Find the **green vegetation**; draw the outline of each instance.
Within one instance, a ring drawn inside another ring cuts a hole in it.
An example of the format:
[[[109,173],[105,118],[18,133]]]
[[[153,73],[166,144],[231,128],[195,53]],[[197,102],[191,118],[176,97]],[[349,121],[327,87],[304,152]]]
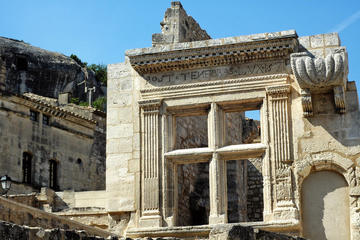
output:
[[[93,107],[99,110],[104,111],[105,111],[106,105],[106,97],[98,97],[92,104]]]
[[[93,70],[95,72],[95,76],[96,80],[100,82],[105,86],[107,85],[107,66],[102,64],[92,64],[86,68]]]
[[[74,54],[71,54],[70,57],[82,67],[84,67],[93,71],[94,71],[95,75],[95,79],[103,85],[106,86],[107,84],[107,66],[103,64],[92,64],[88,66],[88,63],[86,62],[82,62],[81,59]]]
[[[79,98],[71,98],[70,101],[70,103],[77,104],[78,105],[80,101],[79,102]]]
[[[82,62],[81,59],[74,54],[71,54],[70,57],[71,58],[82,67],[91,70],[95,73],[95,79],[103,85],[106,86],[107,84],[107,66],[103,64],[94,64],[88,65],[88,63],[86,62]],[[92,107],[93,107],[99,110],[104,111],[106,110],[106,97],[99,97],[94,101],[92,103]],[[70,99],[70,102],[81,106],[89,106],[88,102],[80,101],[80,99],[75,97]]]
[[[92,103],[92,107],[93,107],[99,110],[104,111],[106,110],[106,97],[99,97],[94,101]],[[70,100],[70,104],[71,103],[82,106],[89,106],[88,102],[78,100],[80,99],[78,98],[71,98]]]
[[[82,67],[86,67],[87,66],[87,62],[83,62],[80,60],[81,59],[76,56],[78,55],[72,54],[71,53],[70,58],[71,58],[76,62]]]

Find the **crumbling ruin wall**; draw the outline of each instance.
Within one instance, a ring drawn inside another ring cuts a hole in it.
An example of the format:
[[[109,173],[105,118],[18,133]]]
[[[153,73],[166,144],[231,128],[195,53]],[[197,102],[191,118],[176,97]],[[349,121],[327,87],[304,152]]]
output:
[[[153,45],[170,44],[168,43],[186,42],[205,40],[210,39],[210,37],[205,30],[201,29],[200,25],[190,16],[188,16],[186,12],[183,8],[180,2],[175,1],[171,3],[171,7],[166,10],[164,18],[162,22],[160,23],[161,27],[162,33],[157,33],[152,36]]]

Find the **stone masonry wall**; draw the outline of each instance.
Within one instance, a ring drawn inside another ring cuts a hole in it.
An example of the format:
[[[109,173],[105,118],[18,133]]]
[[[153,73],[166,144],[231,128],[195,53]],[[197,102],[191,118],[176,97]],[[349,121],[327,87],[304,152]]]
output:
[[[37,112],[38,120],[34,121],[30,119],[30,107],[25,106],[16,102],[21,98],[14,97],[0,96],[0,129],[2,130],[0,138],[0,157],[2,160],[0,163],[0,174],[10,176],[14,181],[23,182],[23,156],[24,152],[28,153],[32,156],[31,165],[31,185],[37,189],[41,187],[48,187],[50,183],[50,160],[57,160],[57,188],[54,190],[74,190],[78,191],[91,190],[100,190],[105,189],[105,130],[93,123],[85,125],[71,121],[59,116],[51,116],[50,113]],[[50,123],[48,125],[43,123],[43,115],[50,116]]]
[[[249,222],[262,221],[263,219],[263,210],[264,206],[263,199],[263,187],[262,164],[262,158],[255,158],[253,159],[248,159],[247,162],[247,217]]]

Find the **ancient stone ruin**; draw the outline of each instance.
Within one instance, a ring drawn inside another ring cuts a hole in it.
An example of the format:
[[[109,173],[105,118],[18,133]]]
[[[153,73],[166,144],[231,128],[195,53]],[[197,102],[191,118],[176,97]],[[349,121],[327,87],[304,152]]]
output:
[[[1,219],[33,228],[0,223],[0,236],[8,237],[11,228],[26,236],[43,235],[46,240],[55,237],[67,239],[67,234],[83,240],[87,237],[76,229],[103,237],[114,235],[128,238],[217,239],[339,239],[360,240],[360,116],[358,98],[355,82],[348,80],[348,61],[346,48],[342,46],[337,33],[331,33],[299,37],[295,30],[290,30],[216,39],[212,39],[191,16],[187,15],[180,2],[172,2],[161,24],[161,33],[153,34],[152,47],[126,50],[124,63],[108,64],[108,79],[106,133],[106,190],[77,192],[71,191],[56,192],[44,189],[41,193],[31,198],[23,196],[12,196],[8,199],[0,198],[0,206],[4,209]],[[0,63],[0,82],[4,87],[4,65]],[[13,98],[24,103],[32,95]],[[48,212],[24,206],[20,203],[41,207]],[[44,230],[52,225],[62,229],[57,231]],[[12,217],[11,210],[27,218]],[[22,59],[17,61],[22,67]]]
[[[348,80],[348,64],[346,47],[341,46],[338,34],[334,33],[300,37],[292,30],[217,39],[211,39],[192,18],[187,15],[179,2],[173,2],[167,11],[161,25],[162,33],[153,35],[153,47],[127,50],[125,63],[112,64],[108,66],[108,116],[106,189],[108,194],[107,211],[129,213],[129,222],[124,233],[129,237],[164,236],[208,236],[210,230],[217,224],[240,222],[257,228],[315,239],[360,239],[360,163],[358,158],[360,151],[359,112],[358,98],[355,83]],[[257,111],[260,117],[259,123],[246,118],[249,111]]]

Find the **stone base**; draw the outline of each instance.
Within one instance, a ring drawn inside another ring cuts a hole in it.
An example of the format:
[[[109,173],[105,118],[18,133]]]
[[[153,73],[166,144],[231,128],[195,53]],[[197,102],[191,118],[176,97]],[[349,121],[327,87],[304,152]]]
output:
[[[216,224],[222,224],[227,223],[228,220],[227,215],[228,214],[225,214],[221,215],[210,215],[209,218],[209,225]]]
[[[277,223],[281,222],[282,223],[291,223],[295,224],[299,223],[299,213],[297,208],[293,207],[279,207],[275,209],[272,214],[265,214],[264,217],[264,221],[266,222]]]
[[[294,233],[291,235],[299,235],[299,226],[290,224],[272,224],[261,222],[251,222],[253,223],[229,224],[205,225],[195,226],[179,226],[171,227],[149,228],[142,228],[128,229],[126,233],[126,238],[164,238],[197,239],[223,239],[220,237],[229,232],[234,233],[234,226],[236,226],[235,233],[240,231],[236,229],[240,229],[242,233],[243,231],[253,233],[260,238],[249,238],[252,239],[265,239],[260,237],[269,236],[280,236],[276,234],[265,234],[261,233],[260,234],[261,230],[269,232],[282,232],[283,234],[290,233]],[[265,238],[268,239],[297,239],[295,238],[281,238]]]
[[[139,224],[140,228],[150,228],[161,227],[162,225],[162,217],[159,215],[150,215],[146,216],[142,216],[139,221]]]

